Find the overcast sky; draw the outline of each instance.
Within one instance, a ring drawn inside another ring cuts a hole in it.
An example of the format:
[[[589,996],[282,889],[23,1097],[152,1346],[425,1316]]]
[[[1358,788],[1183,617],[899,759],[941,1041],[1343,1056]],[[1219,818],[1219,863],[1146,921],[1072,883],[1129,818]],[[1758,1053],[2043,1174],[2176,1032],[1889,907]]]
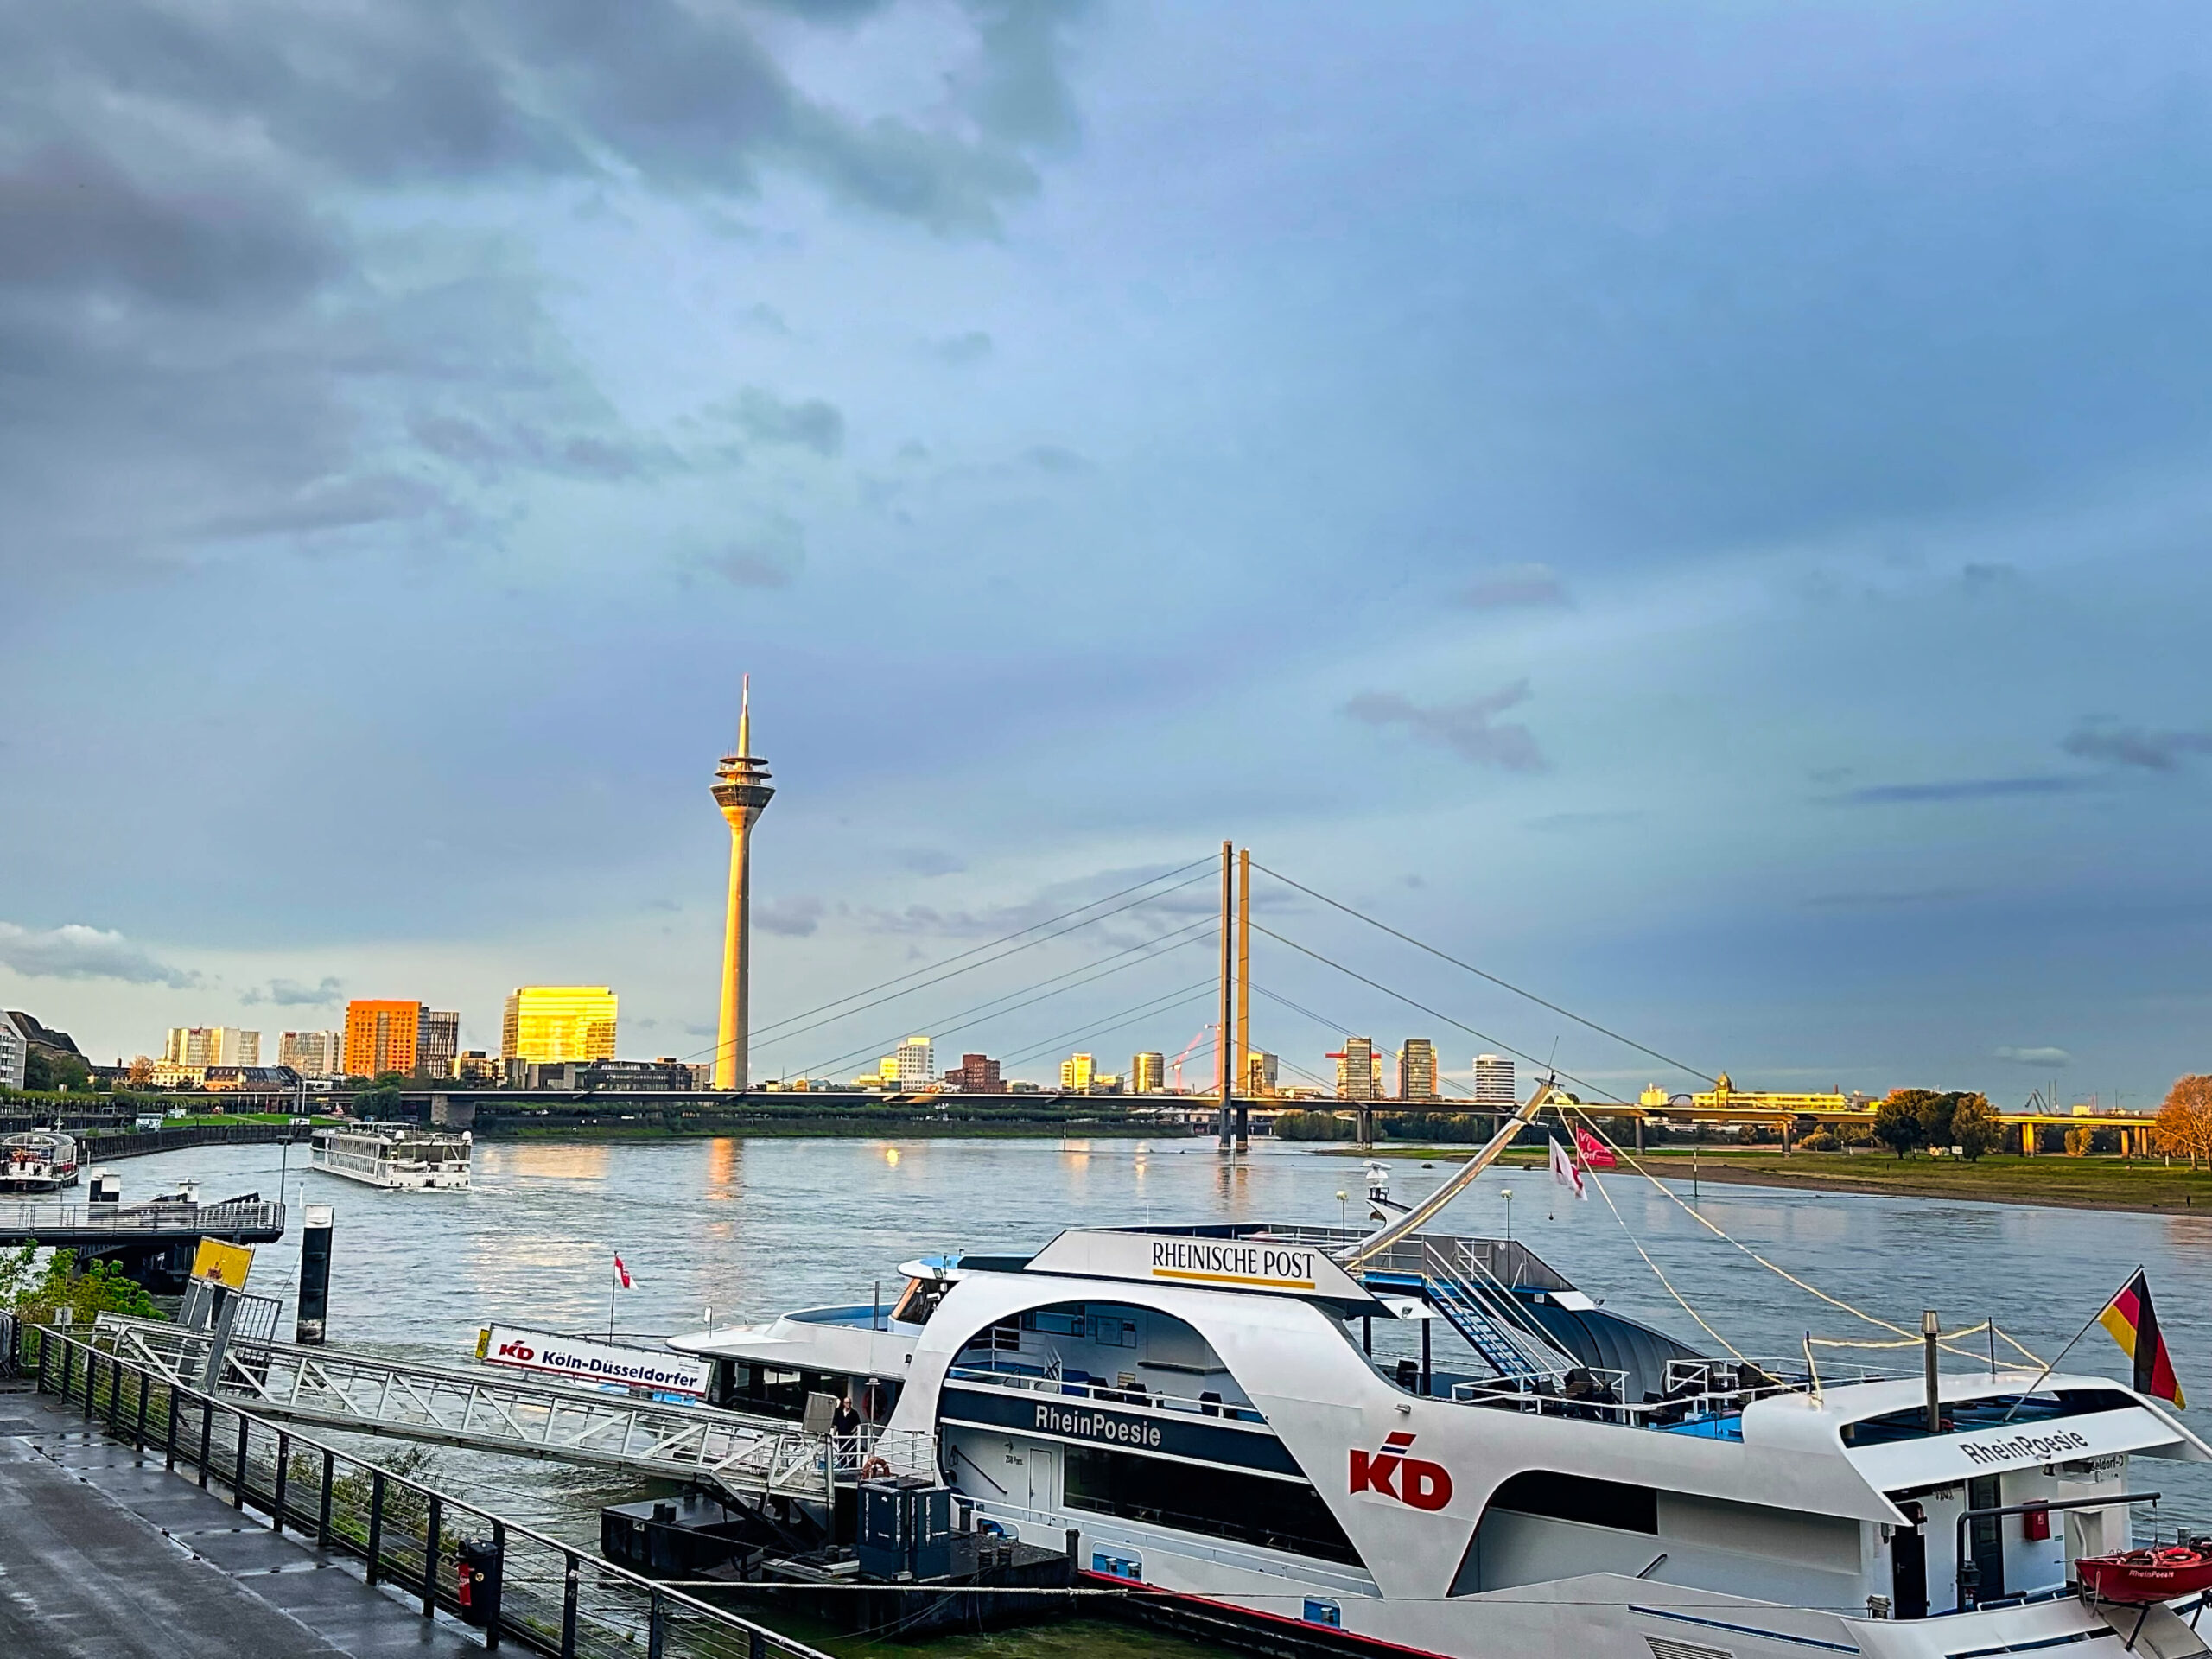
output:
[[[3,3],[0,54],[0,1001],[72,1031],[97,1059],[150,1051],[178,1023],[334,1026],[349,995],[460,1007],[466,1045],[497,1049],[499,998],[518,982],[610,982],[622,995],[624,1053],[697,1055],[711,1045],[726,834],[706,791],[747,670],[778,796],[757,836],[756,1020],[765,1025],[1240,841],[1268,865],[1688,1064],[1757,1087],[1941,1085],[2148,1099],[2207,1052],[2212,482],[2212,41],[2186,4],[1193,6],[909,3]],[[1181,1047],[1206,1020],[1204,884],[940,988],[760,1048],[756,1076],[852,1061],[910,1030],[1002,1055]],[[1421,1014],[1262,935],[1257,1039],[1313,1072],[1342,1033],[1430,1036],[1462,1073],[1484,1034],[1615,1088],[1694,1079],[1271,885],[1264,925],[1436,1010]],[[1167,955],[958,1031],[968,1007],[1155,936]]]

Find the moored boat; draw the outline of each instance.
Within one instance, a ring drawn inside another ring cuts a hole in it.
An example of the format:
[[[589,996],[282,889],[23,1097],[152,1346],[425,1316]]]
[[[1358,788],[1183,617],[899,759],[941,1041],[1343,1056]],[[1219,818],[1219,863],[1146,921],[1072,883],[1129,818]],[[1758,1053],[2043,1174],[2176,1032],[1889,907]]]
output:
[[[39,1129],[16,1134],[0,1140],[0,1191],[24,1192],[54,1192],[78,1184],[80,1175],[79,1151],[76,1138],[58,1130]]]

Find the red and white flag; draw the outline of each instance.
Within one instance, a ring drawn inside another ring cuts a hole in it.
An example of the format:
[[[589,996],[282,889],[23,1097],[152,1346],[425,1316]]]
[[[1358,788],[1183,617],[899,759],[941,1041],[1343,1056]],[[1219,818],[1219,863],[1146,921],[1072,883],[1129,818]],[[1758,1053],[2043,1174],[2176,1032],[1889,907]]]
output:
[[[615,1253],[613,1259],[613,1267],[620,1286],[624,1289],[636,1288],[635,1282],[619,1254]]]
[[[1563,1146],[1554,1139],[1549,1141],[1550,1170],[1554,1179],[1560,1185],[1571,1188],[1578,1200],[1586,1200],[1587,1195],[1581,1170],[1578,1167]]]
[[[1586,1167],[1592,1169],[1610,1169],[1617,1167],[1618,1161],[1614,1152],[1586,1128],[1580,1125],[1573,1125],[1573,1130],[1577,1149]]]

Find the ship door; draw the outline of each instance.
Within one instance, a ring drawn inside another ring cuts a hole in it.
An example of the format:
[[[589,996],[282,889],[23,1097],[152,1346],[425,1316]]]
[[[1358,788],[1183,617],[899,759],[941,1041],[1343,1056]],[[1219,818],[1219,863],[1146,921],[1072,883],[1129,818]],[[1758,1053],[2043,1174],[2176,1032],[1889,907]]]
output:
[[[1919,1503],[1906,1503],[1900,1507],[1916,1522],[1912,1528],[1896,1530],[1891,1538],[1893,1616],[1900,1619],[1926,1618],[1929,1609],[1924,1516]]]
[[[1048,1513],[1058,1508],[1058,1457],[1055,1447],[1033,1444],[1027,1448],[1027,1461],[1028,1488],[1028,1507],[1033,1511]]]
[[[2005,1595],[2001,1522],[1997,1516],[1983,1516],[1970,1520],[1967,1524],[1969,1554],[1978,1570],[1977,1602],[1984,1605]],[[2000,1479],[1993,1476],[1970,1478],[1967,1484],[1967,1500],[1969,1510],[1994,1509],[2002,1505]]]

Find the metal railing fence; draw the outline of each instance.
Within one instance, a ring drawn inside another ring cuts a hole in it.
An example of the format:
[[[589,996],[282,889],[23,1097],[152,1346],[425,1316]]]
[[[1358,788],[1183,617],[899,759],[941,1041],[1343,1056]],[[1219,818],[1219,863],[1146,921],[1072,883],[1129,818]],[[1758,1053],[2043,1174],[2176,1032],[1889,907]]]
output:
[[[511,1641],[556,1659],[829,1659],[829,1656],[744,1617],[607,1562],[551,1536],[165,1377],[150,1368],[102,1349],[89,1332],[17,1325],[8,1351],[42,1392],[81,1409],[84,1419],[223,1495],[240,1511],[258,1510],[274,1529],[360,1558],[369,1583],[401,1586],[429,1618],[438,1610],[467,1618],[460,1599],[459,1554],[463,1539],[487,1540],[501,1554],[503,1586],[486,1645]]]

